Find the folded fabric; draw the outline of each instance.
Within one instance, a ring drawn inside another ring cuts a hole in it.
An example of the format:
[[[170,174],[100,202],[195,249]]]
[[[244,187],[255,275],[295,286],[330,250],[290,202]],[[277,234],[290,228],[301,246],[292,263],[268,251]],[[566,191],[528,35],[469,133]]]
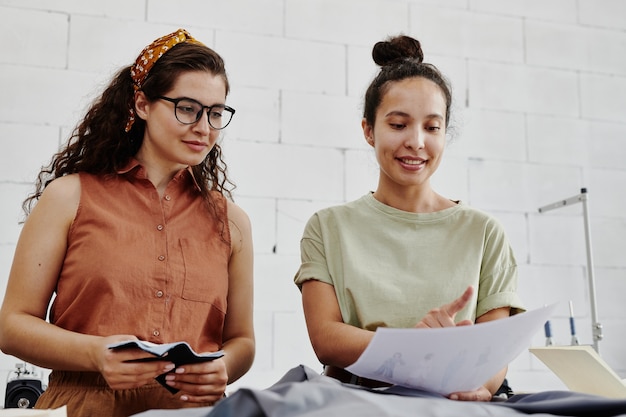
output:
[[[195,352],[187,342],[178,342],[166,344],[157,344],[145,341],[135,340],[131,340],[108,345],[108,348],[116,350],[132,348],[139,348],[155,356],[137,360],[140,361],[145,361],[166,360],[175,364],[176,367],[189,364],[207,362],[222,357],[225,353],[222,351],[200,354]],[[179,390],[167,385],[165,378],[168,372],[155,377],[158,382],[172,393],[177,393]]]

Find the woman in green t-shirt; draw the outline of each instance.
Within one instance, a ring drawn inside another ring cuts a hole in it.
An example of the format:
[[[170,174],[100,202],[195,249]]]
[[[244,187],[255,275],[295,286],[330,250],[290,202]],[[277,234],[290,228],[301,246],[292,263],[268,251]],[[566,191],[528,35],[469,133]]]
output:
[[[448,199],[433,190],[429,180],[439,166],[443,155],[452,99],[451,88],[437,68],[424,62],[420,42],[408,36],[398,36],[376,44],[372,53],[374,61],[382,68],[366,91],[362,127],[366,141],[374,149],[380,168],[378,188],[355,201],[318,211],[307,223],[301,243],[302,264],[294,280],[302,292],[304,312],[312,345],[327,374],[343,381],[369,386],[383,386],[381,382],[356,377],[343,369],[356,361],[369,343],[377,327],[410,327],[425,328],[467,325],[503,318],[524,310],[516,294],[517,278],[516,261],[501,225],[492,217],[461,202]],[[450,394],[450,399],[489,401],[501,385],[507,372],[504,368],[477,390]]]

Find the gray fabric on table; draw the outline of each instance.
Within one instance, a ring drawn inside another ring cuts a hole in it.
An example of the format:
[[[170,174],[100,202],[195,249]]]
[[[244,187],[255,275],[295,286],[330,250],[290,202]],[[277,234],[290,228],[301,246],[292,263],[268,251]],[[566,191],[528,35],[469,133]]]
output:
[[[374,417],[517,417],[531,414],[535,417],[564,416],[585,417],[626,417],[626,399],[617,400],[567,391],[553,391],[516,395],[506,401],[485,403],[453,401],[436,394],[397,387],[370,389],[342,383],[318,373],[303,365],[290,369],[277,383],[264,390],[241,388],[228,397],[218,402],[215,406],[201,409],[155,410],[139,413],[136,417],[341,417],[349,416]]]
[[[136,414],[130,417],[206,417],[213,408],[214,407],[199,407],[197,408],[175,409],[166,409],[150,410]]]

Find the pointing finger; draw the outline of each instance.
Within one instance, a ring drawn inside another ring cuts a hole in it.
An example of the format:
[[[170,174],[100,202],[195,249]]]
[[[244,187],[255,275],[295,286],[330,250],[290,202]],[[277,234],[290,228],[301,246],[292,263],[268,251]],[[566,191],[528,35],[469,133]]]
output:
[[[458,298],[445,306],[443,310],[447,312],[451,317],[455,316],[457,312],[464,308],[471,298],[474,290],[472,286],[468,286],[464,293]]]

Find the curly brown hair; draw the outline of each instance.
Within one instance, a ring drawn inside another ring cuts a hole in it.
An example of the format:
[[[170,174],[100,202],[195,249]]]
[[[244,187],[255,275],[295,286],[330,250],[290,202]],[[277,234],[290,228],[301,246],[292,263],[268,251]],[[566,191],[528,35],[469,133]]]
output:
[[[49,165],[42,168],[36,179],[35,191],[23,201],[24,213],[28,215],[48,184],[55,179],[70,174],[81,172],[99,175],[116,175],[138,151],[142,144],[145,128],[145,121],[137,117],[130,131],[125,133],[125,128],[129,115],[129,110],[134,104],[134,90],[129,65],[118,71],[100,97],[94,101],[85,116],[72,133],[64,148],[53,156]],[[213,50],[203,45],[195,43],[180,43],[171,48],[156,62],[140,88],[151,101],[169,91],[182,73],[193,71],[206,71],[223,78],[226,88],[226,96],[230,90],[223,59]],[[211,200],[210,191],[217,191],[231,200],[234,184],[227,178],[227,166],[223,159],[221,147],[216,143],[203,162],[191,168],[202,195],[211,209],[216,208]]]

